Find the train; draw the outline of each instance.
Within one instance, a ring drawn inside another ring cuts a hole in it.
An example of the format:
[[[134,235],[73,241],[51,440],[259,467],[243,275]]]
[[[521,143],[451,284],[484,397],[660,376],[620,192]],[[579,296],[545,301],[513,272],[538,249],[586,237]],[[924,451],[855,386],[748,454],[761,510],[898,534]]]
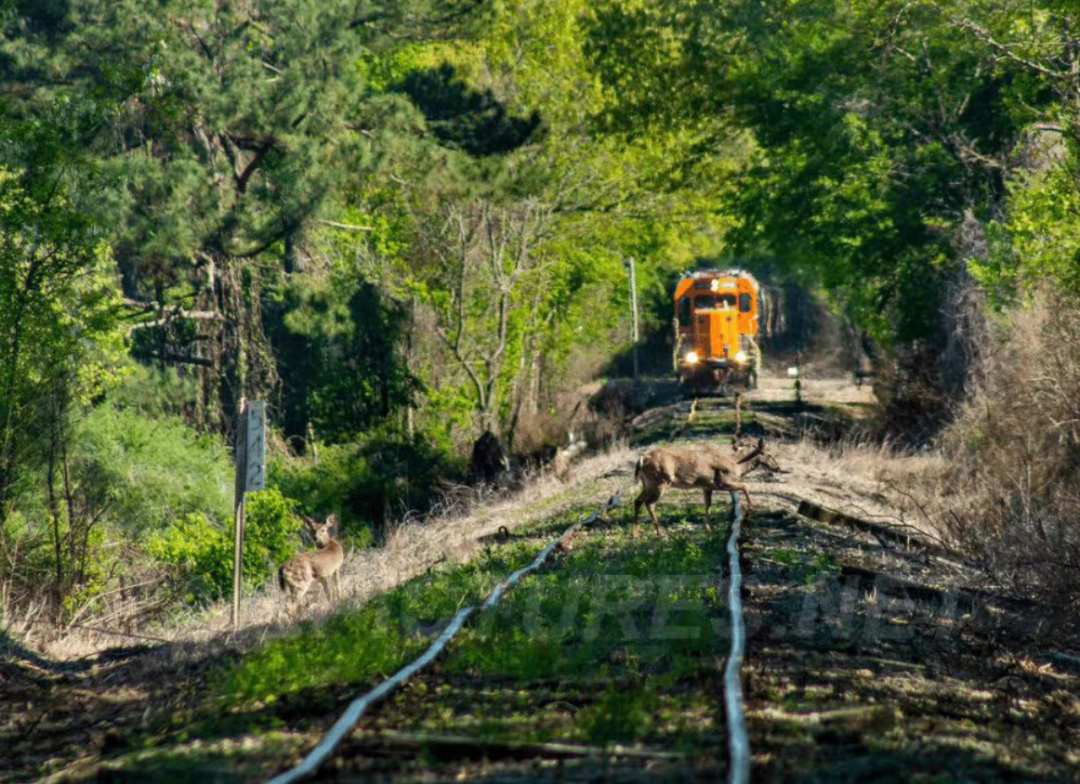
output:
[[[762,288],[752,274],[740,269],[704,270],[685,274],[677,283],[674,295],[674,370],[681,388],[688,394],[729,394],[737,390],[747,390],[756,388],[761,365],[761,354],[758,343],[759,327],[765,304]]]

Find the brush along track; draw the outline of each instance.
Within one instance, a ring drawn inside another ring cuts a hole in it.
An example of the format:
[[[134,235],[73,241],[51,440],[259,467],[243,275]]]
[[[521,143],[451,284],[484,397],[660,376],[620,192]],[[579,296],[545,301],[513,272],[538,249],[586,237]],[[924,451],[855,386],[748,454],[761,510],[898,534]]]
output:
[[[308,753],[299,764],[271,779],[269,784],[292,784],[313,774],[326,762],[371,706],[381,700],[439,657],[474,613],[491,610],[525,576],[539,569],[558,549],[567,549],[578,532],[619,506],[622,498],[636,484],[636,479],[618,490],[602,507],[587,518],[572,525],[543,549],[531,564],[516,571],[497,585],[479,607],[471,606],[460,609],[437,638],[422,655],[371,690],[353,701],[317,746]],[[724,693],[731,760],[729,767],[731,784],[746,784],[749,780],[750,752],[745,723],[740,670],[745,642],[744,623],[742,614],[738,543],[742,514],[736,494],[732,494],[733,514],[730,538],[728,542],[729,606],[732,640],[724,675]],[[670,433],[667,440],[675,440],[695,417],[700,399],[694,399],[690,404],[685,420]]]

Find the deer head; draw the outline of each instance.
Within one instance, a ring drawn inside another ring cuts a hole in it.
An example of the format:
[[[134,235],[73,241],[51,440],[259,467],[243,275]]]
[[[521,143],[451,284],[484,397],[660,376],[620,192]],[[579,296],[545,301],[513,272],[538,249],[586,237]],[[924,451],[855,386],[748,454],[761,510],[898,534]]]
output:
[[[332,538],[332,529],[337,525],[337,519],[335,515],[330,514],[323,523],[319,524],[309,518],[305,518],[305,525],[313,534],[316,544],[321,547],[328,545]]]
[[[747,473],[758,468],[763,468],[774,473],[790,473],[781,468],[774,454],[768,449],[763,438],[759,438],[753,448],[746,454],[739,457],[738,464],[746,466],[743,473]]]

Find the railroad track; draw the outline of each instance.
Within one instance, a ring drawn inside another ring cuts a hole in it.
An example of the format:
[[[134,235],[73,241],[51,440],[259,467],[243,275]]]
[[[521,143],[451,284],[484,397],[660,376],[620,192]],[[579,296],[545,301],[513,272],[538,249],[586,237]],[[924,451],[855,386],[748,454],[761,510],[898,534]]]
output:
[[[567,546],[577,533],[617,507],[637,482],[633,480],[624,485],[601,506],[586,518],[571,525],[543,548],[532,562],[511,574],[497,585],[479,606],[467,606],[458,611],[424,653],[374,688],[353,700],[319,743],[295,766],[271,779],[267,784],[291,784],[312,775],[333,756],[334,752],[372,705],[376,704],[437,659],[473,616],[495,607],[505,595],[527,575],[541,568],[554,553]],[[741,667],[745,649],[745,627],[742,607],[738,541],[744,516],[738,496],[733,493],[731,526],[727,546],[728,605],[731,633],[731,646],[727,657],[723,679],[729,762],[729,784],[748,784],[750,769],[750,752],[743,705]],[[687,411],[667,437],[669,442],[680,436],[700,410],[722,410],[724,401],[706,398],[694,398],[689,404]]]

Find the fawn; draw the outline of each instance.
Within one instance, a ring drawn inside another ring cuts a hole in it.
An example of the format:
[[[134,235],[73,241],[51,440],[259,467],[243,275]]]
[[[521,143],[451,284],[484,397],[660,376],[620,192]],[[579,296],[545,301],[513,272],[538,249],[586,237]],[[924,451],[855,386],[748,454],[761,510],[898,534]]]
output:
[[[307,520],[307,527],[313,531],[318,550],[299,553],[279,569],[278,578],[281,589],[289,594],[290,614],[294,612],[313,583],[317,581],[321,584],[328,601],[334,600],[329,582],[333,578],[337,595],[340,599],[340,570],[344,557],[343,546],[331,536],[331,530],[336,524],[335,515],[329,515],[324,523],[317,524]]]
[[[711,529],[709,514],[714,489],[744,493],[748,509],[752,503],[747,485],[740,481],[743,476],[759,467],[778,472],[782,470],[774,457],[766,448],[764,439],[759,439],[756,445],[746,454],[732,456],[713,446],[694,448],[661,447],[652,450],[638,460],[634,477],[642,482],[642,490],[634,502],[632,536],[637,538],[640,507],[644,504],[659,536],[663,537],[654,506],[668,486],[678,489],[700,489],[704,492],[706,529]]]

